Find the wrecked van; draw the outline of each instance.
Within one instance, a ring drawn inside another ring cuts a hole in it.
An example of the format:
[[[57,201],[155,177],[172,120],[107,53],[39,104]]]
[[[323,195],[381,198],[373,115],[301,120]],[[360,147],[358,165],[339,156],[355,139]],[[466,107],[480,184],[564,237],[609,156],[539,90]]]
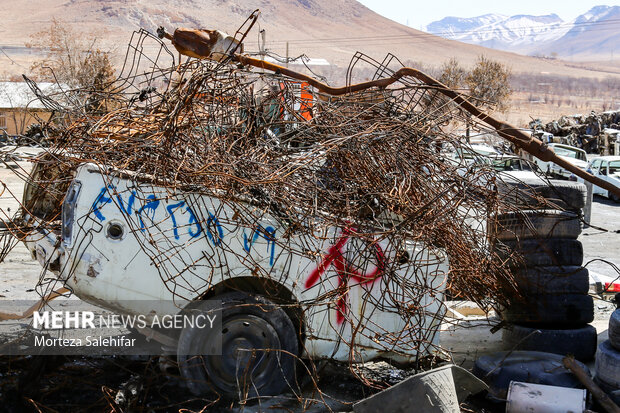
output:
[[[443,289],[448,269],[447,258],[441,250],[412,241],[399,242],[369,237],[350,227],[326,227],[309,237],[302,237],[272,212],[247,199],[225,202],[197,191],[166,188],[156,185],[153,178],[111,169],[92,163],[85,163],[77,168],[72,179],[56,189],[59,194],[66,189],[58,228],[37,227],[38,218],[55,214],[50,209],[54,202],[41,196],[32,184],[26,186],[24,204],[33,215],[24,217],[35,227],[24,241],[34,257],[82,300],[124,314],[182,312],[187,307],[208,299],[220,300],[222,307],[222,355],[188,358],[186,349],[208,339],[198,331],[140,331],[165,345],[177,345],[181,370],[191,390],[199,394],[212,389],[228,395],[238,393],[241,373],[250,371],[251,395],[278,394],[293,383],[296,357],[361,361],[382,357],[404,362],[432,352],[438,345],[438,326],[443,315],[440,298],[435,294]],[[402,317],[400,305],[418,305],[413,317]],[[177,303],[176,308],[152,309],[154,301]],[[420,297],[408,297],[419,284]],[[32,181],[36,181],[38,172],[35,164]]]

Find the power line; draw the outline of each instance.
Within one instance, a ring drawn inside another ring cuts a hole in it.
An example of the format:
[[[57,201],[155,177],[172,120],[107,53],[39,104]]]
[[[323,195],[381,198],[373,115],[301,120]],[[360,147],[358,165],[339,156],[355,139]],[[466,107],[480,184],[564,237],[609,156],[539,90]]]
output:
[[[23,68],[27,68],[14,60],[5,52],[3,48],[0,48],[0,52],[9,59],[12,63],[17,65]]]
[[[397,40],[413,38],[431,38],[438,36],[445,38],[449,34],[468,33],[471,31],[454,31],[452,32],[444,32],[428,33],[424,32],[414,33],[374,36],[337,37],[333,38],[296,39],[290,40],[275,40],[268,43],[273,44],[284,44],[288,42],[301,45],[324,42],[356,42],[382,40]],[[549,31],[558,31],[570,27],[578,27],[601,26],[609,25],[613,27],[620,22],[620,19],[609,19],[604,21],[586,22],[574,24],[567,23],[562,25],[549,25]],[[492,32],[505,33],[512,32],[511,30],[498,28],[492,29],[488,29],[474,31],[477,33],[494,33]],[[602,28],[598,27],[595,31],[606,29],[607,27]]]

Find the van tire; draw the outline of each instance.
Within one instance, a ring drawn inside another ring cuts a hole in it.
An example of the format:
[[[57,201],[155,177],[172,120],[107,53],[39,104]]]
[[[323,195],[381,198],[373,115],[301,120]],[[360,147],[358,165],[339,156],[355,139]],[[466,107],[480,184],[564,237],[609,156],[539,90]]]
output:
[[[501,260],[508,260],[508,265],[529,267],[536,266],[580,266],[583,262],[583,247],[580,241],[574,239],[558,238],[542,239],[507,240],[497,245],[495,249]],[[515,258],[509,258],[512,254]]]
[[[536,239],[541,238],[562,238],[577,239],[581,231],[579,216],[571,212],[551,210],[522,210],[524,211],[502,213],[497,215],[489,220],[489,227],[490,235],[494,235],[496,239],[503,241],[508,240]]]
[[[620,309],[616,309],[612,314],[610,318],[609,323],[608,334],[610,343],[616,350],[620,351]]]
[[[587,200],[587,189],[585,184],[573,181],[559,180],[549,180],[550,185],[546,185],[536,188],[536,192],[545,198],[550,203],[556,205],[558,209],[573,210],[573,211],[581,209],[585,207]]]
[[[512,325],[503,330],[503,339],[505,350],[514,350],[541,351],[562,355],[572,355],[578,360],[585,362],[593,359],[597,349],[597,331],[593,326],[589,325],[580,328],[570,329],[548,329],[518,325]],[[539,333],[535,333],[538,329]]]
[[[556,209],[576,211],[583,208],[586,204],[587,193],[585,185],[577,182],[560,180],[526,179],[513,182],[502,182],[498,187],[499,193],[506,202],[524,209]]]
[[[570,370],[566,369],[562,363],[562,356],[546,352],[526,351],[501,351],[483,355],[476,360],[472,369],[472,373],[489,385],[489,394],[495,398],[506,400],[507,392],[511,381],[518,381],[570,388],[582,388],[583,386]],[[589,375],[589,368],[580,361],[575,362]]]
[[[225,399],[240,400],[255,397],[277,395],[294,386],[296,359],[299,353],[298,336],[292,322],[283,309],[262,296],[250,295],[239,292],[231,292],[214,297],[209,300],[195,302],[188,311],[204,313],[212,312],[221,308],[222,355],[197,355],[206,348],[215,348],[217,341],[213,332],[198,328],[182,328],[177,347],[177,357],[181,374],[186,380],[187,387],[194,395],[217,394]],[[268,348],[273,351],[259,351],[264,348]],[[221,307],[217,300],[221,300]]]
[[[587,294],[589,291],[589,272],[586,268],[579,266],[539,266],[535,267],[518,269],[514,273],[514,277],[519,291],[525,295],[566,294]]]
[[[528,296],[523,300],[512,303],[502,310],[501,314],[504,320],[510,323],[541,327],[548,326],[555,329],[562,328],[580,327],[593,321],[594,317],[594,305],[592,296],[581,294],[557,294],[555,295],[534,295]]]
[[[608,339],[599,345],[596,353],[595,374],[598,380],[604,383],[611,388],[620,389],[620,352],[613,348]]]
[[[594,382],[609,396],[611,400],[619,406],[620,406],[620,388],[615,388],[611,386],[604,382],[602,382],[595,377]],[[601,409],[596,411],[603,411],[602,407]]]

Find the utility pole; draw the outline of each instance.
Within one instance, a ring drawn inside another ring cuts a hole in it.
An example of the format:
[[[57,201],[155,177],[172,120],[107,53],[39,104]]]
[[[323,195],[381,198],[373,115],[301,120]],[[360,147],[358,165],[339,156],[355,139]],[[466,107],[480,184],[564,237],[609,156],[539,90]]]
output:
[[[264,60],[266,52],[265,46],[266,40],[266,33],[265,29],[261,29],[259,33],[260,33],[261,40],[261,44],[259,46],[259,52],[261,56],[261,60]]]

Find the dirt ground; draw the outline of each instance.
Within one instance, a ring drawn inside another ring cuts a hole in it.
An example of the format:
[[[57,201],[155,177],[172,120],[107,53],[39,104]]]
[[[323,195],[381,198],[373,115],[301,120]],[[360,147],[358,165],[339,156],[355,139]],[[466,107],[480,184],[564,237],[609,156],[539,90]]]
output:
[[[193,398],[184,388],[172,362],[157,358],[131,357],[93,357],[89,358],[53,356],[49,358],[28,357],[15,360],[0,356],[0,399],[4,404],[3,411],[109,411],[109,400],[125,397],[129,406],[138,399],[141,406],[127,411],[177,411],[183,407],[196,412],[214,400]],[[327,411],[326,404],[336,411],[351,411],[351,402],[368,396],[373,390],[362,385],[351,376],[345,367],[330,363],[319,363],[318,368],[322,369],[320,387],[323,393],[313,392],[314,386],[308,381],[302,396],[306,399],[301,405],[295,398],[270,400],[260,405],[235,406],[232,410],[220,404],[217,411]],[[596,288],[596,282],[610,281],[620,276],[613,265],[620,266],[620,205],[596,196],[593,203],[591,226],[585,229],[579,239],[584,244],[585,262],[591,271],[592,290]],[[458,365],[469,368],[480,355],[502,349],[501,332],[491,334],[491,326],[500,322],[493,314],[477,316],[475,308],[466,320],[450,320],[441,327],[440,344],[446,351],[446,356]],[[19,243],[0,265],[0,300],[35,299],[39,297],[34,288],[41,274],[41,268],[23,245]],[[17,175],[27,172],[30,164],[26,161],[18,161],[13,168],[0,167],[0,181],[5,184],[4,191],[0,196],[0,209],[3,219],[15,212],[18,206],[13,197],[21,198],[22,179]],[[396,382],[413,372],[392,367],[384,363],[369,363],[365,374],[376,374],[387,385]],[[595,300],[596,319],[593,323],[599,334],[599,341],[605,340],[608,320],[613,308],[609,301]],[[289,410],[273,410],[273,405],[284,403]],[[13,392],[14,386],[21,386],[19,392]]]

